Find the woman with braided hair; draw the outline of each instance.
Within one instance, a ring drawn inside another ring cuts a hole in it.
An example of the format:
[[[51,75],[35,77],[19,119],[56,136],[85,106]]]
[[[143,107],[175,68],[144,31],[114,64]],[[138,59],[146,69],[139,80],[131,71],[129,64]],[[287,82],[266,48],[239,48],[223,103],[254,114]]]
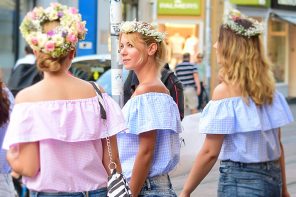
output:
[[[91,83],[69,75],[68,70],[74,57],[78,40],[84,39],[86,31],[85,24],[76,8],[69,7],[54,2],[47,8],[37,7],[26,15],[20,27],[22,34],[36,55],[37,68],[43,73],[44,77],[40,82],[22,90],[17,94],[6,136],[2,147],[8,149],[7,158],[13,170],[23,176],[22,181],[29,188],[31,197],[61,196],[90,197],[107,197],[107,184],[109,171],[109,153],[112,153],[112,160],[116,163],[117,169],[121,173],[121,167],[118,156],[116,134],[126,128],[125,123],[119,105],[103,92],[100,98]],[[112,145],[107,145],[108,135]],[[112,146],[111,151],[107,148]],[[98,102],[98,98],[103,101]]]

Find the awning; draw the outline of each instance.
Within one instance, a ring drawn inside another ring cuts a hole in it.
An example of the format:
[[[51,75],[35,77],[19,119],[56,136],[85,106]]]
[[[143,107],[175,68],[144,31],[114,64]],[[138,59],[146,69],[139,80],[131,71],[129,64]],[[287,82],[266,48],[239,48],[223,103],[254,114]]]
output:
[[[279,18],[277,19],[283,20],[292,24],[295,24],[296,26],[296,13],[292,14],[293,15],[289,14],[288,14],[276,12],[275,13],[274,11],[270,13],[272,17]]]

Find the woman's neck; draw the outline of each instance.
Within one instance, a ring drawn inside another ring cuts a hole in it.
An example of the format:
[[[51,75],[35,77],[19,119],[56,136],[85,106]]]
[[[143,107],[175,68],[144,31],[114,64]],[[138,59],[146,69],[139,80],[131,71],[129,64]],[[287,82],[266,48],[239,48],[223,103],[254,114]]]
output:
[[[135,72],[139,81],[140,84],[149,82],[154,81],[154,80],[159,78],[159,71],[158,69],[155,61],[146,61],[148,62],[139,68],[140,69],[135,70]]]
[[[47,80],[55,80],[62,79],[66,77],[66,78],[70,76],[70,72],[69,74],[68,70],[61,70],[58,72],[44,72],[44,79]]]

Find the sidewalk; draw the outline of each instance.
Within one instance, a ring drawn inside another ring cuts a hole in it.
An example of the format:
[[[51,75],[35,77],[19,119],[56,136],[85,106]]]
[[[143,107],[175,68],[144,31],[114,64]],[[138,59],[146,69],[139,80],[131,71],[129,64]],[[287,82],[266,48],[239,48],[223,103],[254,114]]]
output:
[[[289,125],[282,128],[282,142],[284,146],[285,151],[286,163],[286,173],[288,189],[290,193],[291,197],[296,197],[296,150],[295,146],[296,142],[296,123],[295,121]],[[210,197],[217,197],[217,187],[218,183],[217,183],[219,175],[219,163],[218,161],[214,167],[208,175],[191,195],[193,197],[203,196]],[[175,190],[179,194],[182,188],[187,176],[187,174],[178,177],[172,180]],[[289,102],[289,105],[293,114],[294,120],[296,117],[296,102]]]

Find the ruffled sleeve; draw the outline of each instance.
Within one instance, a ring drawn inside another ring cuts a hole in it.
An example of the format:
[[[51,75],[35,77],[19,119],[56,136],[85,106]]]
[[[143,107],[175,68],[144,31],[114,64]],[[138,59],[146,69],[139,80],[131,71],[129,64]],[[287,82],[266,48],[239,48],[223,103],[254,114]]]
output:
[[[27,103],[16,104],[13,109],[10,119],[10,121],[6,135],[3,144],[3,148],[8,149],[11,145],[24,142],[31,142],[51,139],[69,142],[74,142],[94,140],[104,138],[108,135],[111,136],[126,129],[126,125],[120,108],[116,102],[105,93],[103,95],[106,106],[107,120],[102,120],[100,116],[100,109],[98,103],[97,97],[85,99],[71,100],[62,100]]]
[[[215,101],[210,101],[204,110],[201,115],[200,124],[200,133],[217,134],[230,134],[246,132],[259,131],[266,131],[274,128],[278,128],[290,123],[293,121],[293,117],[289,107],[283,95],[276,91],[273,103],[270,105],[257,106],[250,98],[249,101],[249,105],[246,104],[241,97],[237,97],[224,99]]]
[[[104,131],[101,134],[101,138],[106,138],[107,136],[111,136],[116,134],[127,129],[126,123],[121,109],[117,103],[106,93],[103,93],[103,96],[105,104],[107,111],[106,109],[107,114],[107,118],[106,122]]]
[[[176,133],[181,133],[181,125],[179,113],[178,109],[176,104],[170,95],[165,94],[161,93],[144,93],[146,94],[139,95],[130,99],[122,109],[126,122],[127,122],[128,130],[126,130],[126,133],[135,134],[139,134],[147,131],[154,130],[170,130]]]

